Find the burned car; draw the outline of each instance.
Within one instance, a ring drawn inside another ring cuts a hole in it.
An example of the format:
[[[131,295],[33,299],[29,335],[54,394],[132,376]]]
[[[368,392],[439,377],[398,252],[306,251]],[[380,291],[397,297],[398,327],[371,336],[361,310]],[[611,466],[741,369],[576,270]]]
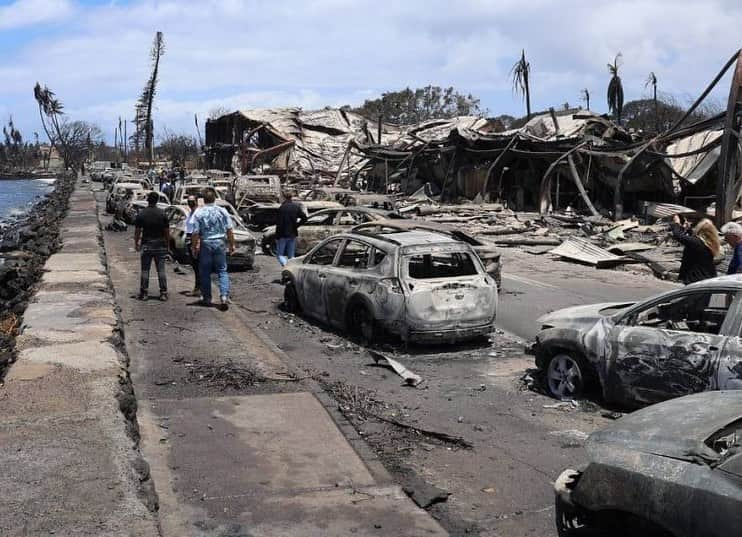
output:
[[[471,245],[483,263],[487,272],[494,278],[499,289],[501,289],[502,277],[501,255],[497,246],[493,243],[473,236],[451,227],[441,224],[417,220],[406,219],[404,220],[398,219],[396,220],[381,220],[361,224],[353,228],[354,232],[370,231],[376,233],[392,233],[418,230],[444,234],[454,239]]]
[[[330,236],[347,231],[360,224],[381,220],[385,221],[394,218],[403,218],[392,211],[386,211],[362,207],[352,207],[344,208],[340,206],[340,208],[327,209],[313,213],[299,229],[296,244],[296,254],[301,255],[307,252],[322,240]],[[274,225],[265,230],[261,243],[262,250],[267,255],[275,255],[276,235],[276,229]]]
[[[238,216],[231,214],[236,249],[234,254],[227,257],[228,268],[252,269],[254,265],[256,243],[255,239]],[[185,223],[190,211],[189,206],[177,205],[171,205],[166,211],[170,229],[170,248],[176,259],[182,261],[187,260]]]
[[[623,417],[608,427],[592,434],[585,443],[590,462],[577,470],[566,469],[555,482],[556,523],[559,536],[600,535],[655,537],[726,537],[742,535],[742,391],[724,391],[691,395],[655,405]]]
[[[352,335],[368,343],[384,332],[399,336],[404,341],[427,343],[459,341],[488,335],[493,331],[497,304],[497,288],[493,279],[485,272],[480,260],[469,245],[438,234],[416,231],[393,234],[345,233],[324,240],[303,257],[293,259],[284,267],[285,305],[289,309],[346,330]]]
[[[567,308],[539,318],[541,328],[533,348],[537,366],[545,372],[546,383],[552,396],[563,400],[579,398],[587,390],[601,387],[604,400],[631,406],[639,406],[701,391],[742,388],[742,340],[740,336],[742,325],[742,276],[734,275],[705,280],[632,304],[600,304]]]
[[[156,191],[148,190],[134,190],[131,198],[127,198],[123,203],[122,214],[123,220],[128,224],[134,224],[137,216],[142,209],[148,207],[147,197],[150,193]],[[156,192],[158,195],[157,207],[163,210],[165,210],[170,207],[170,203],[166,195],[160,192]]]

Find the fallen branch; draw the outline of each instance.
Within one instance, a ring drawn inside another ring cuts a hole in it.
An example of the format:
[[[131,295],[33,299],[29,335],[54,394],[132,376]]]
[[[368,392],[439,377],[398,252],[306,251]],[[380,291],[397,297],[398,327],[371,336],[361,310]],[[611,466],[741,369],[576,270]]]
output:
[[[443,442],[453,444],[468,449],[473,449],[473,444],[463,438],[450,435],[446,433],[419,428],[399,421],[391,418],[387,418],[372,412],[368,411],[366,413],[370,416],[383,422],[391,424],[403,429],[411,431],[421,435],[436,439]]]

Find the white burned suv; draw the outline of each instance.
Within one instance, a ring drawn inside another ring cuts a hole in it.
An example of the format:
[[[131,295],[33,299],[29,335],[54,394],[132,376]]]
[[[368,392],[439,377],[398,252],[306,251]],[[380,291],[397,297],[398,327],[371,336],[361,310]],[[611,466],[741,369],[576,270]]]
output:
[[[348,331],[352,335],[370,343],[382,332],[398,335],[404,341],[427,343],[460,341],[488,335],[493,331],[497,305],[497,287],[492,277],[487,274],[479,258],[470,245],[437,233],[413,231],[388,234],[358,233],[344,233],[325,239],[304,256],[293,259],[284,267],[285,304],[290,311],[301,313]]]

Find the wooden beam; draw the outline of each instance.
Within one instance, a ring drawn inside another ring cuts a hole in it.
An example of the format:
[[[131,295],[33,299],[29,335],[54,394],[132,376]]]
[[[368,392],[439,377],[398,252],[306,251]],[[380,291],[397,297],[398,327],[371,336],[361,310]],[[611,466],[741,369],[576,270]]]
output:
[[[736,66],[731,84],[722,141],[721,152],[719,160],[719,175],[717,185],[716,216],[716,224],[720,226],[731,220],[734,208],[740,196],[740,183],[736,180],[739,168],[740,147],[739,143],[740,127],[739,115],[742,110],[742,48],[738,53]]]

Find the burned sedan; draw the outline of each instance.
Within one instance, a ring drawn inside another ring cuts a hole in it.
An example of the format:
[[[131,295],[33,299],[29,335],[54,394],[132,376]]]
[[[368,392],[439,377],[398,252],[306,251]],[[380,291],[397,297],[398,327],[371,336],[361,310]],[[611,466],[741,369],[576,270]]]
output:
[[[392,233],[418,230],[439,233],[471,245],[483,263],[487,272],[494,278],[499,289],[501,289],[502,268],[500,252],[495,244],[451,227],[442,224],[410,219],[398,219],[394,220],[378,220],[359,225],[352,229],[357,232],[368,231],[379,233]]]
[[[227,257],[228,268],[253,269],[254,261],[256,246],[256,240],[238,216],[230,214],[232,220],[235,243],[236,248],[234,254]],[[179,205],[172,205],[166,210],[170,231],[170,248],[176,258],[182,261],[187,260],[185,223],[190,211],[187,206]]]
[[[742,276],[736,275],[705,280],[634,304],[601,304],[569,308],[546,315],[538,319],[542,329],[537,335],[534,348],[537,366],[546,372],[546,382],[552,395],[562,400],[578,398],[588,389],[600,388],[606,401],[633,406],[639,406],[701,391],[742,388],[742,340],[740,336],[742,324]]]
[[[438,234],[423,232],[407,232],[392,234],[350,233],[337,235],[323,241],[304,257],[292,259],[284,268],[285,302],[287,308],[346,330],[352,335],[367,342],[373,341],[379,333],[386,332],[399,336],[403,341],[426,342],[445,342],[465,340],[488,335],[493,331],[497,302],[497,289],[494,281],[485,271],[479,259],[469,245]]]
[[[321,241],[330,236],[347,231],[360,224],[384,219],[384,220],[402,217],[392,211],[374,209],[363,207],[351,207],[345,208],[341,206],[337,208],[331,208],[322,210],[310,215],[306,222],[300,227],[296,243],[296,254],[301,255],[307,252]],[[275,225],[265,229],[261,243],[263,252],[267,255],[275,255],[276,233]]]
[[[581,535],[633,535],[645,537],[728,537],[742,535],[742,391],[723,391],[691,395],[652,406],[623,417],[610,426],[591,435],[586,444],[589,462],[578,470],[565,470],[555,483],[557,533],[562,537]]]

